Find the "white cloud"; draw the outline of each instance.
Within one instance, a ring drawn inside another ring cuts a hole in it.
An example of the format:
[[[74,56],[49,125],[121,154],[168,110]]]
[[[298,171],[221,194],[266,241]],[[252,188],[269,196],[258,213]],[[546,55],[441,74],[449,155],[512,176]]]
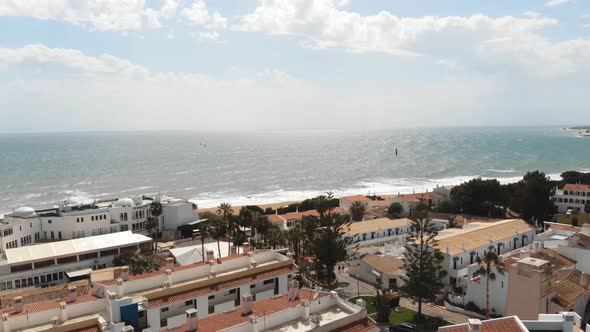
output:
[[[345,9],[346,2],[331,0],[260,0],[259,6],[252,12],[242,16],[236,25],[232,26],[234,30],[250,32],[259,32],[272,35],[289,35],[301,38],[303,46],[315,49],[340,48],[350,52],[359,53],[379,52],[397,56],[424,56],[458,62],[470,61],[500,64],[499,60],[508,65],[519,63],[532,63],[536,66],[545,67],[553,74],[559,74],[561,69],[568,73],[579,63],[589,59],[575,59],[574,56],[583,56],[587,53],[585,40],[575,40],[553,43],[541,35],[543,29],[559,24],[557,20],[532,12],[527,12],[521,17],[510,16],[492,17],[481,14],[476,14],[469,16],[427,16],[414,18],[397,16],[387,11],[365,16]],[[484,52],[503,56],[496,58],[492,58]],[[499,39],[513,42],[498,43]],[[569,57],[561,60],[559,55]]]
[[[0,68],[19,66],[27,63],[38,64],[55,64],[80,73],[90,75],[115,74],[119,74],[123,76],[140,78],[148,75],[149,71],[145,68],[114,56],[108,54],[104,54],[97,57],[87,56],[80,51],[75,49],[51,48],[41,44],[30,44],[19,48],[0,48]]]
[[[544,6],[545,5],[547,7],[556,7],[571,2],[571,0],[552,0],[545,2]]]
[[[217,10],[211,15],[207,6],[204,0],[195,0],[190,7],[184,8],[182,11],[182,16],[192,25],[200,25],[205,26],[210,29],[227,29],[227,18],[223,17]]]
[[[164,0],[161,9],[146,8],[144,0],[89,0],[85,1],[69,0],[2,0],[0,4],[0,16],[12,16],[31,17],[43,20],[52,20],[63,21],[75,25],[80,25],[84,23],[89,23],[93,29],[100,31],[125,31],[140,30],[145,23],[152,28],[162,27],[161,20],[171,18],[176,12],[178,5],[178,0]]]

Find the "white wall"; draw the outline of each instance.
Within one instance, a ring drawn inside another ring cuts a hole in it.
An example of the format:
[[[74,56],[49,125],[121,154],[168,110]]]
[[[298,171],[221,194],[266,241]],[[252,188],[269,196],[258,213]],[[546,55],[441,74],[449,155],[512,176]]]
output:
[[[590,250],[582,248],[570,247],[568,246],[558,245],[559,254],[568,258],[576,262],[575,267],[579,270],[585,273],[590,273]]]
[[[496,275],[496,279],[492,281],[491,279],[489,284],[490,302],[490,311],[495,308],[495,313],[501,315],[505,315],[507,302],[509,273],[505,271],[504,275],[499,274],[493,266],[492,270]],[[486,287],[487,279],[485,275],[481,275],[479,283],[471,281],[471,277],[467,283],[467,286],[465,298],[465,304],[471,301],[475,303],[479,308],[484,309],[486,308]],[[469,267],[469,276],[470,276],[480,267]]]

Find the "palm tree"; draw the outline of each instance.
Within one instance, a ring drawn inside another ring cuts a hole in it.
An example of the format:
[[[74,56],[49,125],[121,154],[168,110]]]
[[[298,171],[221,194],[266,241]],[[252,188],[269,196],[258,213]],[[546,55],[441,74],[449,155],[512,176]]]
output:
[[[219,220],[213,224],[211,229],[211,233],[210,235],[216,239],[218,246],[218,257],[221,258],[220,243],[220,239],[226,235],[227,231],[227,225],[224,220]]]
[[[490,309],[489,300],[490,296],[489,291],[489,282],[496,280],[496,273],[504,276],[504,267],[498,256],[495,251],[492,250],[488,251],[484,251],[483,259],[478,256],[476,260],[479,268],[476,272],[478,275],[486,277],[486,319],[490,319]],[[495,266],[495,273],[492,269],[492,266]]]
[[[294,228],[290,229],[287,233],[287,238],[290,245],[294,253],[295,257],[299,257],[301,252],[301,244],[305,239],[305,232],[301,223],[297,223]]]
[[[199,223],[197,227],[198,227],[201,242],[202,246],[202,258],[204,262],[205,260],[205,256],[204,243],[207,237],[209,237],[210,233],[212,233],[212,230],[207,220],[203,222]]]
[[[366,209],[365,205],[361,202],[359,201],[355,201],[351,206],[349,210],[350,210],[352,220],[355,221],[362,221]]]
[[[217,210],[217,214],[222,216],[223,220],[227,225],[228,245],[228,252],[229,254],[230,250],[232,239],[233,225],[232,220],[233,212],[234,212],[230,203],[224,202],[219,205]]]
[[[157,229],[158,227],[159,216],[162,214],[163,208],[161,203],[157,201],[153,201],[150,205],[149,208],[150,216],[147,218],[146,223],[146,227],[150,233],[150,237],[155,238],[154,233],[154,229]],[[154,241],[153,250],[155,250],[155,246],[158,244]]]

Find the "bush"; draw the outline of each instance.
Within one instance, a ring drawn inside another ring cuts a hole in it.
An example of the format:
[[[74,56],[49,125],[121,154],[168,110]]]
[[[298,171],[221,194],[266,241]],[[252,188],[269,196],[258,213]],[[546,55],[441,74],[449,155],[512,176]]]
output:
[[[481,311],[481,310],[473,301],[469,301],[465,306],[465,310],[466,310],[473,312],[480,313]]]

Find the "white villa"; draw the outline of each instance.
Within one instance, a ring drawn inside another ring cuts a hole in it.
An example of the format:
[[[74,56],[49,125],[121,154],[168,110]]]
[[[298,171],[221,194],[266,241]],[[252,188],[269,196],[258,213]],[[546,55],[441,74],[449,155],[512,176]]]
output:
[[[569,210],[577,212],[590,212],[585,210],[586,206],[590,206],[590,185],[574,184],[567,184],[561,189],[556,189],[553,197],[553,201],[557,208],[559,213],[565,213],[569,211]]]
[[[147,219],[150,215],[150,205],[154,200],[162,203],[163,211],[159,219],[158,232],[167,232],[176,233],[178,226],[198,220],[198,213],[194,211],[192,203],[175,197],[157,195],[153,197],[143,197],[97,200],[89,203],[77,204],[67,201],[62,202],[55,208],[39,210],[28,207],[17,208],[11,213],[5,215],[0,221],[0,253],[7,249],[20,247],[40,242],[66,240],[119,232],[130,231],[147,235],[146,224]]]

